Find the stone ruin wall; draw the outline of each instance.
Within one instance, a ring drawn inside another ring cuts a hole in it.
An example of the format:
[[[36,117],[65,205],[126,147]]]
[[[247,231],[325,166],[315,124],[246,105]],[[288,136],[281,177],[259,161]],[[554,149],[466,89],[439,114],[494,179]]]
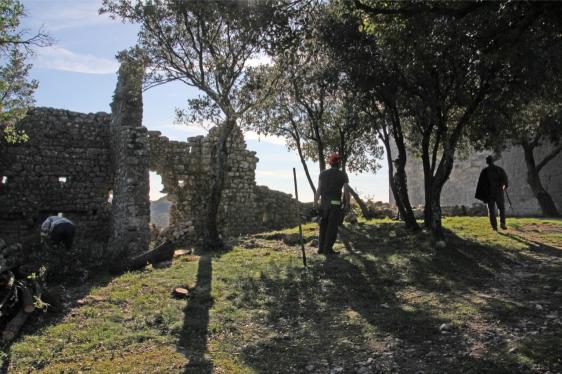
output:
[[[515,216],[541,216],[542,212],[526,179],[527,169],[522,148],[518,146],[512,146],[504,151],[495,163],[505,169],[509,179],[509,185],[508,192],[514,208],[512,210],[506,200],[507,215]],[[481,170],[486,167],[485,158],[491,152],[476,152],[464,157],[457,156],[450,178],[445,185],[442,193],[441,204],[444,207],[464,206],[468,207],[481,202],[474,198],[476,186]],[[545,188],[552,196],[558,209],[562,209],[562,153],[549,162],[540,173],[541,180]],[[411,203],[415,207],[424,204],[423,169],[420,161],[415,159],[410,156],[407,162],[408,190]],[[535,150],[536,159],[541,161],[551,148],[550,146],[543,146]],[[390,190],[390,200],[393,204],[394,199]]]
[[[149,249],[150,235],[149,227],[150,217],[149,184],[149,152],[148,133],[146,128],[142,126],[143,105],[142,98],[142,82],[144,75],[144,68],[143,64],[126,55],[122,55],[123,62],[120,67],[118,74],[118,82],[111,106],[112,112],[111,117],[110,138],[113,179],[112,220],[111,231],[108,247],[112,256],[127,256],[144,252]]]
[[[77,225],[76,246],[86,261],[98,263],[120,254],[130,254],[148,249],[150,233],[149,169],[161,175],[164,188],[172,202],[170,224],[177,237],[182,236],[195,240],[204,223],[211,168],[211,151],[218,138],[218,128],[211,129],[208,135],[190,138],[186,142],[172,141],[157,132],[150,132],[142,125],[142,99],[140,89],[134,86],[135,71],[121,69],[119,81],[112,106],[113,114],[102,113],[86,114],[51,108],[33,108],[16,127],[29,135],[29,141],[14,145],[0,144],[0,237],[8,241],[19,241],[32,234],[38,234],[40,225],[47,216],[62,213]],[[247,150],[242,131],[236,126],[229,140],[229,153],[226,176],[219,214],[219,227],[224,236],[235,236],[298,225],[297,205],[291,195],[269,189],[255,184],[255,170],[258,159],[253,152]],[[107,201],[112,193],[112,202]]]
[[[201,136],[188,138],[187,142],[171,141],[156,131],[150,131],[150,169],[158,173],[162,178],[164,192],[168,194],[168,200],[172,202],[170,213],[170,225],[186,229],[186,225],[192,227],[191,232],[196,236],[205,222],[210,181],[213,166],[211,160],[211,151],[218,139],[218,128],[211,129],[206,137]],[[229,155],[226,167],[226,172],[219,213],[219,226],[224,234],[230,236],[251,232],[255,225],[254,211],[255,207],[255,198],[253,191],[257,159],[254,152],[247,151],[242,132],[239,128],[235,128],[229,139],[228,145]]]
[[[168,200],[172,202],[170,210],[170,226],[179,230],[171,236],[177,237],[181,234],[190,234],[195,237],[204,223],[207,200],[206,193],[209,189],[209,182],[212,169],[211,150],[218,139],[218,128],[212,128],[207,136],[188,137],[187,142],[172,141],[157,131],[150,131],[150,169],[160,174]],[[226,167],[226,172],[219,213],[219,227],[225,236],[237,236],[269,229],[277,229],[298,224],[297,205],[291,195],[269,189],[263,186],[255,186],[255,171],[258,160],[254,152],[247,150],[242,131],[236,127],[230,137],[228,145],[229,155]]]
[[[77,224],[76,245],[81,247],[88,242],[89,255],[100,256],[109,235],[110,225],[110,204],[108,204],[108,193],[113,187],[113,178],[109,137],[111,116],[105,113],[85,114],[49,108],[36,108],[29,111],[27,116],[17,125],[18,129],[24,130],[29,137],[29,141],[15,145],[0,144],[0,177],[4,183],[0,183],[0,237],[8,241],[16,241],[39,231],[39,226],[46,217],[61,212]],[[66,178],[66,182],[61,182],[58,178]]]
[[[260,231],[264,231],[281,229],[290,226],[294,226],[298,225],[298,214],[297,209],[299,209],[301,216],[306,212],[305,204],[300,203],[298,208],[292,195],[277,191],[271,190],[265,186],[256,186],[254,190],[256,198],[256,212],[257,226]]]

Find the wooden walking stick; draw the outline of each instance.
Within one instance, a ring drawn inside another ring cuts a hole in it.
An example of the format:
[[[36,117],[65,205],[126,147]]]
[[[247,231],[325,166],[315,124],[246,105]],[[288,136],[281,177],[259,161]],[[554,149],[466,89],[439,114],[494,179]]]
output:
[[[298,195],[297,181],[296,174],[296,170],[297,169],[293,168],[294,184],[295,190],[295,194],[297,209],[298,220],[299,230],[299,235],[302,254],[303,264],[306,269],[307,266],[306,257],[303,238],[301,221],[300,206]]]

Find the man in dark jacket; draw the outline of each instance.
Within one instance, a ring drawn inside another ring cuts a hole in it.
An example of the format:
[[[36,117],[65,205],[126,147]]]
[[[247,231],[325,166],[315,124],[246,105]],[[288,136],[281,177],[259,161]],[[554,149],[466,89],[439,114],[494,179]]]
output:
[[[61,216],[50,216],[41,224],[41,237],[43,242],[49,244],[56,244],[63,243],[68,251],[72,246],[75,234],[75,224],[68,219]]]
[[[316,205],[320,199],[319,211],[320,215],[319,244],[319,252],[328,256],[336,253],[332,248],[336,240],[339,226],[342,222],[345,208],[349,207],[350,197],[347,187],[349,181],[347,175],[339,169],[341,165],[341,157],[337,154],[331,154],[328,159],[331,168],[321,172],[319,176],[319,180],[317,192],[314,199]],[[344,191],[344,201],[342,204],[342,188]]]
[[[486,159],[487,167],[483,169],[480,175],[476,191],[475,197],[487,204],[490,222],[493,229],[497,231],[496,206],[500,213],[500,227],[503,229],[507,229],[506,225],[505,210],[504,191],[508,186],[508,178],[505,172],[501,167],[494,165],[494,161],[492,156],[488,156]]]

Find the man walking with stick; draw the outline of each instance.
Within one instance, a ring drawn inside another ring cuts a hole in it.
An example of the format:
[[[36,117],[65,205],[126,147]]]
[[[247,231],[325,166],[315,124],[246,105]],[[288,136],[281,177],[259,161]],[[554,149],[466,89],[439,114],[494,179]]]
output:
[[[496,206],[500,213],[500,225],[501,229],[507,229],[506,224],[504,192],[507,192],[508,182],[508,178],[503,168],[494,165],[494,160],[492,156],[487,156],[486,161],[488,167],[484,168],[481,173],[479,179],[476,192],[475,197],[487,204],[490,223],[493,229],[497,232]]]
[[[341,165],[341,158],[337,153],[333,153],[327,160],[331,168],[320,172],[317,192],[314,198],[314,202],[317,207],[320,199],[319,211],[320,215],[319,244],[319,253],[329,256],[336,254],[332,248],[336,240],[339,227],[343,220],[344,210],[350,206],[350,195],[348,191],[348,175],[339,169]],[[342,204],[342,188],[344,191],[343,196],[344,200]]]

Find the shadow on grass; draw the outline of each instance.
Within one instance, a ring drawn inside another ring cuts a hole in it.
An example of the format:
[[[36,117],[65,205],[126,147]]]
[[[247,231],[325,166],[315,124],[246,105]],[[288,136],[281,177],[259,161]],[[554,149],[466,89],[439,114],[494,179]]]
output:
[[[198,269],[196,277],[196,283],[190,291],[187,304],[184,310],[184,320],[178,344],[185,353],[188,363],[185,369],[185,373],[212,373],[213,369],[213,364],[208,354],[208,338],[209,312],[213,305],[213,299],[211,295],[212,287],[213,267],[212,269],[213,254],[202,254],[199,260]]]
[[[238,308],[267,310],[260,323],[271,333],[246,346],[242,352],[243,359],[258,372],[328,372],[332,369],[342,367],[347,371],[358,369],[357,363],[374,356],[378,357],[371,370],[409,372],[420,370],[439,371],[441,367],[453,372],[520,372],[520,364],[513,355],[507,355],[507,347],[499,346],[487,356],[475,357],[468,355],[471,343],[463,333],[454,333],[462,322],[462,314],[471,312],[454,310],[461,315],[452,316],[446,312],[451,303],[467,302],[462,296],[479,290],[486,291],[494,281],[494,276],[502,267],[511,266],[518,263],[500,249],[460,238],[450,231],[446,232],[447,248],[435,250],[428,235],[407,233],[400,224],[366,225],[340,230],[340,237],[347,251],[340,256],[321,261],[314,260],[306,273],[295,267],[262,274],[260,278],[243,278],[239,286],[241,295],[236,302]],[[439,328],[444,323],[453,323],[453,333],[443,334]]]
[[[554,247],[544,243],[534,240],[532,240],[516,234],[500,232],[499,234],[506,237],[524,244],[529,246],[529,250],[538,253],[550,256],[558,257],[562,257],[562,249]]]

